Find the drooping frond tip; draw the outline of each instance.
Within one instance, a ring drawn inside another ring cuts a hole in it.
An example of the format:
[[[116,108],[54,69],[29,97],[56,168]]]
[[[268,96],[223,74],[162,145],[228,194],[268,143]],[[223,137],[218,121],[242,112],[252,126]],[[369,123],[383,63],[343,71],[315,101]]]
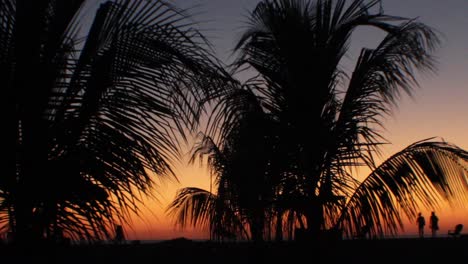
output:
[[[447,203],[454,208],[466,208],[468,201],[468,152],[453,144],[442,141],[435,141],[430,139],[414,143],[394,155],[385,161],[365,179],[348,202],[340,223],[348,233],[365,223],[372,225],[373,227],[376,234],[395,234],[403,225],[400,210],[410,219],[414,219],[417,213],[423,209],[433,210]]]

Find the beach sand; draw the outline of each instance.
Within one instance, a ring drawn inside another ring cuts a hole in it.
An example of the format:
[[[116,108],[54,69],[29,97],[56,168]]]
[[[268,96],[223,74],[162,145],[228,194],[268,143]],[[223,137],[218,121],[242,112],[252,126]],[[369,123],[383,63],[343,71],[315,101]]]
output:
[[[45,246],[39,246],[27,249],[8,245],[0,245],[1,263],[75,263],[79,264],[104,263],[138,263],[187,263],[216,263],[220,264],[235,263],[277,263],[290,264],[303,262],[308,263],[393,263],[397,264],[404,263],[439,263],[443,264],[454,263],[467,263],[468,257],[468,237],[460,238],[392,239],[370,240],[350,240],[302,243],[291,242],[255,244],[247,242],[231,242],[227,243],[207,242],[197,242],[189,240],[176,240],[149,244],[93,245]]]

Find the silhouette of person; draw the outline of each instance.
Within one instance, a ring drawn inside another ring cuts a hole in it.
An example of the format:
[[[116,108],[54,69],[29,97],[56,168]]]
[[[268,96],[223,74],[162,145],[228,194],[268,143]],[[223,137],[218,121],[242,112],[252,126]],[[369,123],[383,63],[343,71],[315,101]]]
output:
[[[416,220],[418,227],[419,237],[422,238],[424,237],[424,233],[425,219],[420,212],[419,214],[418,212],[417,222]]]
[[[125,240],[125,238],[122,226],[121,225],[117,225],[115,228],[115,242],[119,244],[123,243]]]
[[[438,218],[435,214],[435,212],[431,212],[430,221],[430,226],[432,234],[432,237],[436,237],[437,231],[439,229],[438,222],[439,219]]]

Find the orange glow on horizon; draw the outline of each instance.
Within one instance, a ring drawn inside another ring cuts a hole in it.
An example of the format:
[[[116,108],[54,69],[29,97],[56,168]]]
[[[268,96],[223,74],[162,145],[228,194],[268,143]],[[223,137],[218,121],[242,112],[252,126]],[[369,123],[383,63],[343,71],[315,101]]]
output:
[[[182,237],[190,239],[209,239],[209,232],[206,230],[201,230],[197,228],[189,227],[183,230],[175,226],[171,219],[167,215],[165,211],[168,205],[174,198],[178,189],[185,187],[197,187],[209,190],[209,185],[210,177],[207,169],[199,166],[199,164],[195,164],[179,168],[179,183],[173,182],[167,182],[159,186],[157,197],[159,201],[146,199],[145,204],[146,209],[142,208],[141,218],[133,217],[131,226],[126,227],[126,234],[128,239],[133,240],[164,240]],[[447,234],[448,230],[452,230],[456,224],[461,223],[468,228],[468,208],[462,209],[461,208],[453,209],[447,207],[434,210],[439,218],[439,225],[440,229],[438,234],[442,236]],[[417,234],[417,230],[416,223],[410,221],[404,218],[404,232],[398,235],[408,235],[412,236]],[[426,219],[426,236],[430,237],[429,221],[429,217],[431,210],[421,210]]]

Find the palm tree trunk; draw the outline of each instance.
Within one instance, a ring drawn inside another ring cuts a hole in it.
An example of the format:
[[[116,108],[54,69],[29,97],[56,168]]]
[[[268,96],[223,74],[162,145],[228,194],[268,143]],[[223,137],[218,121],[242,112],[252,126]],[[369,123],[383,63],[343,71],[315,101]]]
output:
[[[250,228],[252,239],[255,242],[261,242],[264,240],[263,235],[265,218],[263,210],[261,208],[257,208],[252,210],[253,212],[253,216],[250,222]]]
[[[14,239],[15,243],[26,244],[31,243],[33,239],[32,232],[33,219],[32,208],[33,208],[32,204],[28,198],[27,192],[22,191],[18,190],[15,195],[16,197],[13,203],[14,213],[14,218],[15,228]]]
[[[323,207],[323,205],[315,198],[314,200],[306,210],[305,215],[307,223],[307,233],[309,237],[310,235],[310,239],[314,240],[318,239],[321,233],[324,222]]]
[[[47,139],[47,132],[45,123],[42,119],[41,112],[35,113],[24,111],[21,120],[22,144],[19,154],[18,160],[19,168],[13,201],[16,229],[15,240],[21,243],[33,243],[43,237],[41,223],[35,223],[33,211],[38,201],[41,201],[41,195],[44,187],[54,183],[47,182],[47,173],[46,169],[47,163],[47,142],[43,139]]]
[[[275,239],[278,243],[279,242],[283,240],[283,236],[282,223],[283,209],[282,211],[281,209],[277,211],[276,229],[275,230]]]
[[[17,159],[18,172],[16,172],[16,186],[14,191],[13,206],[16,229],[15,240],[19,243],[30,243],[34,241],[33,226],[33,212],[35,195],[34,190],[41,187],[34,184],[42,176],[41,164],[47,161],[47,154],[41,151],[46,144],[47,134],[42,122],[45,99],[48,94],[41,82],[44,78],[39,71],[41,70],[41,35],[43,22],[42,11],[48,6],[45,1],[24,1],[17,1],[16,10],[15,55],[16,59],[15,80],[14,87],[17,92],[18,112],[18,128],[17,142],[20,142]],[[27,95],[21,94],[21,91],[28,91]]]

